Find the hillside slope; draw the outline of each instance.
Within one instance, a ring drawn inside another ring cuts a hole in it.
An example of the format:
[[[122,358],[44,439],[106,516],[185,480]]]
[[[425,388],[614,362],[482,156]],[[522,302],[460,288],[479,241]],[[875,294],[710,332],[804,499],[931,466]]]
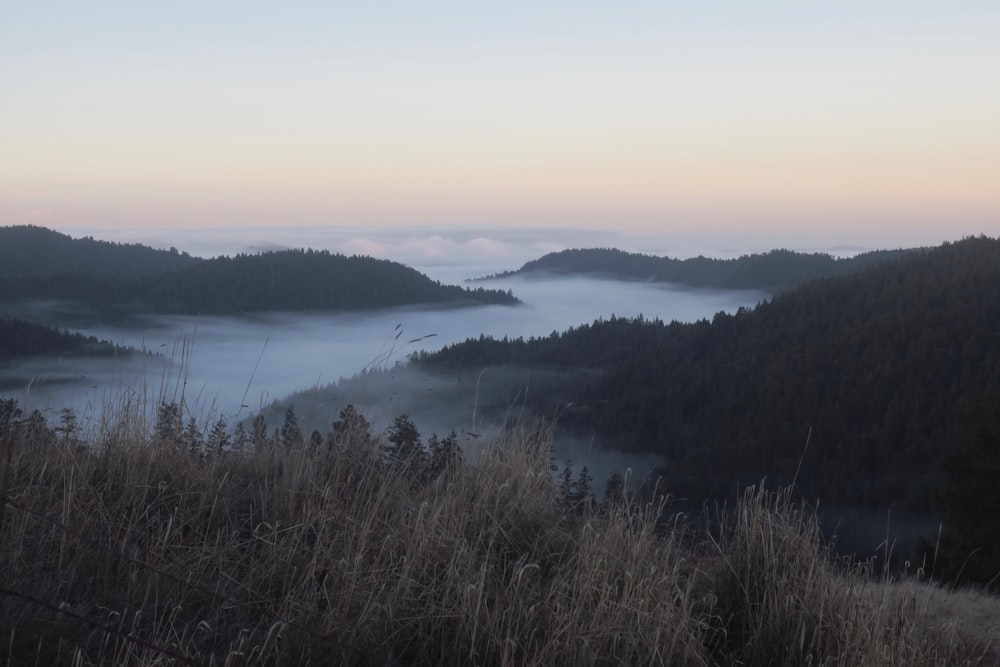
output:
[[[203,260],[175,250],[158,250],[139,244],[121,244],[98,240],[88,237],[75,239],[67,235],[39,226],[0,226],[0,279],[11,279],[68,274],[88,274],[110,278],[129,278],[161,272],[178,270],[196,265]]]
[[[551,253],[526,263],[518,270],[503,273],[492,277],[527,276],[542,274],[573,275],[597,274],[618,279],[663,282],[703,288],[752,289],[773,292],[783,291],[817,278],[843,276],[883,262],[898,259],[914,250],[874,251],[847,258],[836,258],[826,253],[801,253],[780,249],[761,254],[745,255],[735,259],[702,258],[677,259],[606,248],[585,249],[572,249]]]
[[[88,337],[78,333],[72,333],[22,319],[4,316],[0,316],[0,363],[7,360],[35,356],[110,356],[127,350],[92,336]]]
[[[520,302],[508,292],[443,285],[409,267],[387,260],[309,250],[293,250],[201,260],[173,252],[156,251],[142,246],[124,246],[86,239],[75,239],[33,226],[1,229],[0,239],[9,241],[0,254],[10,260],[0,272],[0,301],[8,303],[7,309],[23,314],[26,301],[41,300],[69,302],[109,317],[133,314],[239,314],[266,311],[347,311],[414,305],[448,305],[515,304]]]
[[[598,442],[622,449],[658,452],[668,460],[665,471],[675,492],[689,498],[724,497],[738,483],[754,483],[765,477],[776,485],[796,481],[806,495],[829,503],[927,510],[947,478],[941,467],[1000,388],[1000,241],[976,237],[912,255],[846,277],[816,281],[747,310],[691,324],[615,319],[597,322],[545,338],[526,341],[471,340],[419,358],[417,363],[446,373],[501,365],[593,369],[601,374],[587,385],[566,388],[573,405],[554,406],[537,397],[533,407],[550,416],[558,409],[561,426],[597,436]]]

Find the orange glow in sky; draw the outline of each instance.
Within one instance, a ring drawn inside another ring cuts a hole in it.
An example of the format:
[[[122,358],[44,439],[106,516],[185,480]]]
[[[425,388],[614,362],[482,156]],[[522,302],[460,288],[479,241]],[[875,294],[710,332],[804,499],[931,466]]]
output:
[[[776,231],[824,226],[939,229],[942,240],[969,233],[1000,235],[1000,11],[994,3],[850,2],[838,3],[754,2],[753,11],[657,3],[504,3],[484,8],[453,2],[278,8],[239,3],[99,3],[99,8],[72,3],[8,3],[0,12],[7,37],[0,45],[0,224],[184,228],[259,225],[529,225],[655,229],[756,227]]]

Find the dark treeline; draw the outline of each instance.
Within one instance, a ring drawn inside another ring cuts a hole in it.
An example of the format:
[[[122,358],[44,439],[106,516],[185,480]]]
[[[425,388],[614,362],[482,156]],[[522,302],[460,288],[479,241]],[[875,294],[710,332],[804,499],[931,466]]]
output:
[[[139,244],[121,244],[98,240],[88,237],[77,239],[39,226],[0,226],[0,279],[10,279],[68,274],[86,274],[103,277],[126,278],[186,268],[204,261],[173,249],[168,251],[155,249]]]
[[[151,276],[141,279],[135,287],[134,298],[158,312],[174,313],[195,312],[224,314],[271,310],[358,310],[422,304],[514,304],[519,302],[508,292],[443,285],[413,269],[393,261],[359,256],[346,256],[325,251],[291,250],[263,254],[216,258],[186,271],[166,276]]]
[[[137,246],[123,246],[84,239],[76,240],[39,228],[18,227],[2,229],[10,242],[2,251],[17,258],[0,273],[0,301],[17,302],[42,299],[76,302],[105,315],[125,315],[133,313],[182,314],[236,314],[265,311],[333,311],[371,309],[410,305],[516,304],[518,300],[508,292],[443,285],[410,268],[392,261],[309,250],[294,250],[198,260],[172,252],[163,252]],[[29,271],[23,265],[37,265]],[[145,263],[145,272],[136,268]]]
[[[628,252],[616,249],[593,248],[589,249],[572,249],[548,254],[526,263],[518,270],[500,274],[496,277],[537,273],[564,274],[599,274],[621,279],[672,283],[694,287],[761,290],[771,292],[783,291],[817,278],[843,276],[882,262],[903,256],[913,250],[877,251],[863,253],[851,258],[836,258],[824,253],[802,253],[785,250],[774,250],[761,254],[744,255],[736,259],[718,259],[702,257],[680,259]]]
[[[128,351],[105,341],[100,341],[96,337],[83,335],[12,317],[0,316],[0,362],[8,359],[35,356],[112,356],[118,353]]]
[[[766,479],[777,486],[794,483],[809,498],[820,498],[825,505],[865,506],[958,514],[997,505],[994,471],[1000,468],[1000,428],[996,416],[1000,398],[1000,240],[973,238],[876,266],[851,276],[815,281],[750,309],[691,324],[619,319],[600,321],[545,338],[526,341],[472,340],[417,359],[428,366],[450,370],[507,364],[583,367],[604,371],[596,380],[575,389],[574,403],[560,410],[560,426],[593,431],[606,445],[658,452],[668,461],[663,471],[672,492],[691,499],[726,498],[738,486]],[[994,537],[995,558],[1000,559],[1000,542]]]

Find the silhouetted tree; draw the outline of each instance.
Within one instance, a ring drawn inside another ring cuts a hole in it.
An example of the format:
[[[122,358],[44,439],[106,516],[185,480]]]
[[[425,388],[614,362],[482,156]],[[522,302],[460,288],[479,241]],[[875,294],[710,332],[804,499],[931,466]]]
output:
[[[161,401],[158,411],[155,430],[157,438],[161,443],[176,446],[182,441],[182,419],[180,406],[175,402],[171,402]]]
[[[209,450],[213,452],[217,456],[221,455],[226,448],[230,447],[231,442],[226,417],[220,416],[213,426],[210,433],[207,445]]]
[[[458,444],[458,438],[455,431],[451,431],[448,436],[441,440],[433,433],[427,444],[429,459],[429,477],[434,478],[443,473],[454,469],[462,463],[463,457],[462,452]]]
[[[55,431],[62,438],[68,441],[74,439],[77,428],[77,417],[75,411],[71,408],[67,407],[60,410],[60,425],[56,427]]]
[[[289,450],[301,447],[303,443],[304,437],[300,428],[298,422],[293,406],[289,405],[286,410],[283,424],[280,431],[280,441],[285,449]]]
[[[573,465],[571,460],[565,459],[562,470],[560,474],[559,492],[560,496],[566,504],[572,504],[573,484]]]
[[[20,417],[22,413],[17,400],[12,398],[8,399],[0,399],[0,438],[9,439],[13,437],[13,427],[15,423]]]
[[[199,456],[203,453],[204,447],[203,433],[198,426],[194,416],[191,416],[188,421],[183,433],[183,440],[189,453],[195,456]]]
[[[257,414],[252,422],[251,439],[254,448],[259,451],[269,447],[271,445],[268,436],[266,419],[263,414]]]
[[[627,491],[624,477],[619,470],[615,470],[608,479],[605,484],[603,506],[607,508],[611,507],[627,499]]]
[[[983,401],[970,413],[963,437],[959,438],[944,464],[948,482],[939,496],[939,504],[944,514],[945,529],[942,541],[942,574],[948,579],[989,585],[994,590],[1000,590],[1000,495],[997,490],[1000,477],[1000,400]]]
[[[396,417],[386,433],[389,444],[387,448],[387,455],[390,462],[405,466],[416,474],[422,474],[425,466],[425,454],[419,432],[407,414],[403,414]]]
[[[579,511],[589,508],[593,504],[592,485],[593,479],[587,466],[583,466],[580,470],[577,479],[573,482],[570,497],[572,506]]]
[[[238,422],[235,427],[232,438],[232,448],[236,451],[243,451],[247,449],[251,441],[248,433],[242,422]]]

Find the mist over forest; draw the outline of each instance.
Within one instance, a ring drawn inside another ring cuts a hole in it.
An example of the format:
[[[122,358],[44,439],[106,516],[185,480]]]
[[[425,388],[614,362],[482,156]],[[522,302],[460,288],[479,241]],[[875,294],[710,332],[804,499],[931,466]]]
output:
[[[367,370],[391,367],[415,351],[429,351],[483,334],[499,337],[541,336],[602,317],[644,315],[691,322],[721,311],[754,305],[766,295],[758,292],[686,290],[647,285],[630,285],[611,280],[561,277],[535,281],[515,279],[492,281],[489,286],[519,293],[522,306],[485,306],[469,310],[413,307],[344,314],[261,313],[246,317],[147,316],[141,327],[129,328],[92,323],[79,329],[85,335],[160,354],[135,368],[136,360],[120,360],[114,369],[87,360],[65,361],[50,366],[37,359],[7,367],[5,375],[36,378],[38,384],[29,395],[30,406],[53,410],[70,405],[80,408],[98,404],[103,396],[113,397],[117,389],[132,391],[135,384],[164,389],[167,399],[178,401],[182,390],[189,405],[241,417],[291,393],[350,377]],[[45,380],[71,379],[74,374],[86,375],[80,382],[49,387]]]
[[[834,518],[852,516],[855,532],[842,542],[863,553],[877,545],[883,508],[897,510],[895,533],[912,543],[936,525],[934,492],[946,477],[918,464],[942,465],[949,460],[932,431],[960,433],[966,411],[983,400],[977,374],[938,402],[956,410],[925,409],[905,425],[906,414],[930,399],[918,381],[921,368],[938,368],[940,345],[959,345],[965,368],[990,366],[977,355],[993,353],[974,315],[990,305],[954,296],[993,297],[968,285],[988,284],[993,240],[972,238],[950,246],[888,253],[718,252],[717,259],[677,262],[695,273],[657,275],[658,256],[604,248],[560,253],[559,244],[525,234],[498,241],[476,236],[346,244],[357,250],[407,247],[428,262],[427,269],[346,254],[346,248],[299,249],[264,243],[256,253],[200,259],[181,249],[52,237],[81,276],[39,273],[26,282],[16,273],[0,277],[10,329],[55,325],[36,341],[51,339],[59,352],[9,353],[3,362],[0,391],[51,421],[72,408],[84,429],[97,428],[109,406],[137,405],[152,418],[164,405],[176,405],[186,419],[206,430],[214,423],[249,426],[259,414],[267,432],[277,432],[294,412],[295,428],[322,433],[352,404],[381,434],[405,414],[424,437],[454,435],[471,458],[481,443],[512,428],[552,431],[554,465],[586,466],[597,486],[626,470],[636,491],[663,476],[686,499],[726,498],[724,489],[769,477],[777,484],[797,483],[838,508]],[[130,298],[110,311],[77,253],[146,258],[132,269],[134,278],[100,278]],[[355,267],[369,297],[329,300],[328,290],[342,289],[346,274],[326,271],[337,263]],[[831,375],[850,377],[856,388],[807,405],[784,399],[822,396]],[[552,271],[514,272],[532,252],[533,260],[568,257],[574,262]],[[908,392],[884,399],[876,393],[901,384],[896,378],[865,386],[872,370],[884,374],[908,378]],[[244,303],[238,315],[215,315],[229,284]],[[876,406],[831,433],[834,424],[858,400]],[[824,479],[815,469],[864,466],[855,484],[841,485],[856,469]],[[870,350],[908,339],[907,357],[871,355]],[[164,293],[188,310],[210,302],[209,313],[173,314],[160,298]],[[814,414],[823,416],[806,466],[794,464],[811,437]],[[953,310],[954,342],[934,329],[942,312]],[[867,351],[837,358],[835,370],[821,365],[848,342]],[[391,305],[399,282],[419,282],[422,291],[403,290],[405,305]],[[906,466],[884,464],[899,442],[907,445]],[[245,296],[265,287],[273,293],[257,311]],[[702,285],[774,285],[782,294],[756,289],[718,289]],[[299,288],[287,301],[307,309],[272,310],[270,304]],[[202,301],[197,276],[208,278],[216,301]],[[457,285],[493,273],[472,291]],[[152,267],[179,259],[182,266],[164,271]],[[926,261],[938,278],[920,280]],[[149,292],[134,285],[181,285]],[[809,371],[784,377],[809,359]],[[890,331],[880,313],[901,326]]]

